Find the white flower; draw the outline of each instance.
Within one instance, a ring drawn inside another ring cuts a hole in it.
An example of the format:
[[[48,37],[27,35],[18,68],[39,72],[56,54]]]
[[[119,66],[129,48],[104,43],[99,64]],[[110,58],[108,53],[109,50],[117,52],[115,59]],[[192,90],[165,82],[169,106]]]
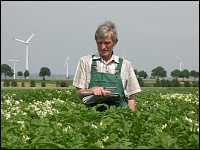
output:
[[[97,130],[97,126],[93,124],[92,123],[92,127],[96,128]]]
[[[37,107],[34,108],[35,111],[39,111],[41,109]]]
[[[24,121],[17,121],[17,123],[22,124],[24,124]]]
[[[191,123],[192,121],[192,120],[186,117],[185,116],[185,120]]]
[[[10,100],[5,100],[6,103],[9,104],[11,103]]]
[[[63,131],[66,132],[68,131],[69,128],[70,130],[71,126],[69,125],[65,128],[63,128]]]
[[[57,123],[57,126],[62,126],[62,123]]]
[[[167,126],[166,122],[165,125],[162,125],[161,129],[163,129],[167,127]]]
[[[22,143],[26,143],[26,141],[30,140],[30,137],[26,136],[28,135],[23,135],[22,141],[24,142]]]
[[[25,129],[25,126],[24,121],[17,121],[20,125],[21,123],[21,130]]]
[[[109,138],[108,136],[107,136],[102,139],[105,143]]]
[[[25,112],[24,111],[22,115],[26,116],[28,114]]]
[[[4,114],[4,112],[1,108],[1,114]]]
[[[11,113],[15,116],[18,114],[16,113]]]
[[[103,124],[101,120],[100,125],[101,126]]]
[[[44,112],[42,112],[42,116],[45,117],[46,117],[47,113],[46,111]]]
[[[188,112],[191,114],[195,114],[195,112],[193,111]]]
[[[15,105],[18,105],[19,103],[19,101],[15,101]]]
[[[6,115],[6,119],[9,119],[11,117],[10,114],[11,113],[6,113],[5,117]]]

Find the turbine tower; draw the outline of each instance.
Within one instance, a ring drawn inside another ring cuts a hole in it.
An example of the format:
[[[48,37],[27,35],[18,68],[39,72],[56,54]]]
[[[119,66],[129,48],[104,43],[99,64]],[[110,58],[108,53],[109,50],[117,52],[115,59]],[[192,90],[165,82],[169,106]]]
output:
[[[177,58],[180,62],[180,66],[179,70],[182,71],[181,66],[184,66],[181,59],[177,56],[176,55]]]
[[[68,73],[68,62],[70,55],[69,55],[66,60],[64,64],[64,68],[65,67],[67,63],[67,70],[66,77],[69,78]]]
[[[25,44],[26,46],[26,68],[24,69],[28,70],[28,58],[29,60],[28,53],[28,46],[29,42],[36,32],[34,32],[29,38],[27,41],[24,41],[19,39],[13,38],[13,39],[21,42]]]
[[[14,62],[14,80],[15,78],[15,73],[16,75],[15,70],[15,62],[20,60],[7,60],[10,61]]]

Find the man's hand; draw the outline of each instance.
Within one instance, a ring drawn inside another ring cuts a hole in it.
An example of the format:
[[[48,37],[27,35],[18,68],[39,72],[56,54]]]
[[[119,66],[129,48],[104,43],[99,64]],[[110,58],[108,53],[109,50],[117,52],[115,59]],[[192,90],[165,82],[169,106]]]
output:
[[[94,95],[100,95],[98,96],[102,95],[100,96],[106,96],[106,94],[110,94],[111,92],[106,90],[104,87],[92,87],[91,89],[90,87],[91,93],[92,91]]]

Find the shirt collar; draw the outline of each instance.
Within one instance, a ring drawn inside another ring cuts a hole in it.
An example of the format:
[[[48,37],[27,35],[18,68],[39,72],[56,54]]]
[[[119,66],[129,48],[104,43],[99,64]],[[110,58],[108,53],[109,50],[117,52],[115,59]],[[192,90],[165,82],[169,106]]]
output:
[[[114,51],[113,54],[111,58],[111,61],[113,61],[117,63],[119,63],[119,56],[114,55]],[[96,55],[95,53],[93,59],[96,60],[94,59],[98,60],[102,58],[101,57],[99,53],[97,51]]]

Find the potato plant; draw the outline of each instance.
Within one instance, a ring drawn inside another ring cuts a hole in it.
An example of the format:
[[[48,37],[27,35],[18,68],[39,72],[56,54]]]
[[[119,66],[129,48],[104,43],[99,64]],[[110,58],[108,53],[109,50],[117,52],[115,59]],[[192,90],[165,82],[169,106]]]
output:
[[[1,148],[10,149],[22,149],[26,148],[30,149],[53,148],[85,148],[89,149],[110,148],[134,148],[141,149],[145,148],[152,149],[169,149],[173,148],[186,149],[199,149],[199,92],[195,91],[179,90],[160,90],[163,88],[144,90],[136,95],[136,101],[137,111],[133,112],[128,108],[119,108],[111,107],[107,110],[103,112],[95,111],[103,103],[91,108],[86,106],[77,98],[75,89],[34,89],[6,90],[2,90],[1,99]]]

